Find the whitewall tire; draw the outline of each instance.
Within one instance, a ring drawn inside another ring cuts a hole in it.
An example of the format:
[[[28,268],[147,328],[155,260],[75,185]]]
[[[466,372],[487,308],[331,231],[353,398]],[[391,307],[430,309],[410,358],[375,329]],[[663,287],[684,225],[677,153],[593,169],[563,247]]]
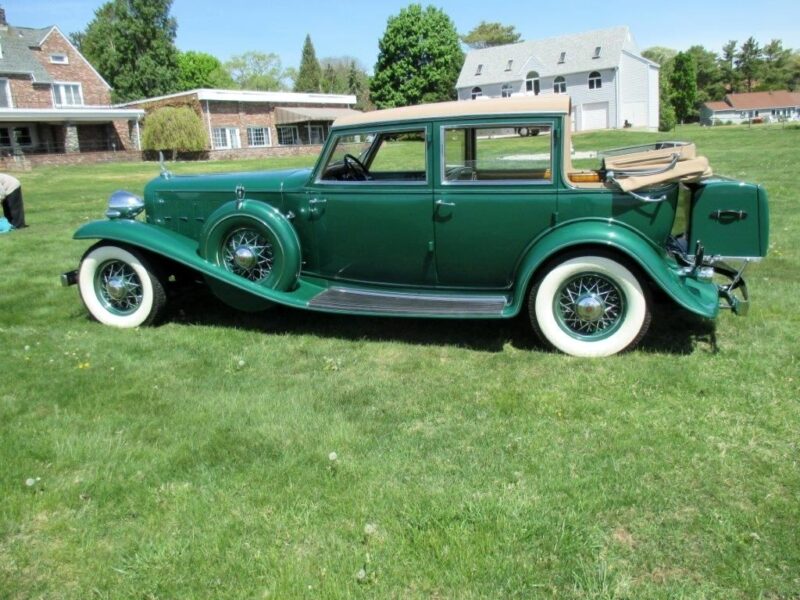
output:
[[[529,312],[533,328],[544,342],[566,354],[582,357],[596,357],[612,355],[634,347],[644,337],[651,320],[649,292],[646,286],[633,270],[614,257],[597,254],[565,257],[562,261],[551,266],[532,289],[529,298]]]
[[[99,244],[89,249],[81,261],[78,276],[78,282],[81,299],[93,318],[104,324],[122,328],[131,328],[155,323],[163,312],[166,301],[166,296],[162,282],[147,259],[137,251],[113,245]]]

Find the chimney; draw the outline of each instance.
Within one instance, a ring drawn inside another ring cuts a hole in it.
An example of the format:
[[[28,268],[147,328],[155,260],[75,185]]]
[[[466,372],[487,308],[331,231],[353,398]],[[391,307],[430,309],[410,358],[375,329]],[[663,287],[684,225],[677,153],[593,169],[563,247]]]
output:
[[[7,29],[8,24],[7,24],[5,12],[4,8],[0,7],[0,28]]]

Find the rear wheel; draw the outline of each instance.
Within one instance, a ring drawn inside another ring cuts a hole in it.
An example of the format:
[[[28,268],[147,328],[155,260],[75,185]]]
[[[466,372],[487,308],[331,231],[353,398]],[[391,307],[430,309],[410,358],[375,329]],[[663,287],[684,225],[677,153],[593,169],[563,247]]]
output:
[[[82,301],[93,318],[104,324],[124,328],[131,328],[155,323],[163,313],[167,301],[163,282],[150,262],[142,253],[115,245],[99,244],[90,248],[81,260],[78,277],[79,290]]]
[[[533,328],[544,342],[567,354],[584,357],[608,356],[634,347],[646,333],[651,319],[649,294],[646,287],[633,269],[614,256],[599,255],[574,255],[552,265],[531,291],[529,298],[529,312]]]

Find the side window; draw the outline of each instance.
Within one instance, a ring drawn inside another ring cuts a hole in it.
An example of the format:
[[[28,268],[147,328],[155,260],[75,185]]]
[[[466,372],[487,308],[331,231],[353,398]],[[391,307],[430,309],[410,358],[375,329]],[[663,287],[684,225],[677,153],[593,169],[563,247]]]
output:
[[[450,183],[506,181],[544,183],[550,183],[552,179],[552,127],[550,123],[523,122],[513,125],[446,128],[444,132],[444,166],[443,182]]]
[[[421,183],[426,182],[426,137],[424,129],[397,132],[364,132],[339,136],[335,141],[327,162],[322,172],[321,179],[325,181],[356,181]]]

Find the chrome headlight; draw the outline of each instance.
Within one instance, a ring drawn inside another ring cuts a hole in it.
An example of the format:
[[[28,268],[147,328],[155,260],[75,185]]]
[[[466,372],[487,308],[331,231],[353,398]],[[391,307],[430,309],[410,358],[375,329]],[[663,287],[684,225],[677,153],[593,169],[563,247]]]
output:
[[[110,196],[106,213],[106,217],[110,219],[134,219],[145,207],[143,199],[127,191],[120,190],[115,192]]]

